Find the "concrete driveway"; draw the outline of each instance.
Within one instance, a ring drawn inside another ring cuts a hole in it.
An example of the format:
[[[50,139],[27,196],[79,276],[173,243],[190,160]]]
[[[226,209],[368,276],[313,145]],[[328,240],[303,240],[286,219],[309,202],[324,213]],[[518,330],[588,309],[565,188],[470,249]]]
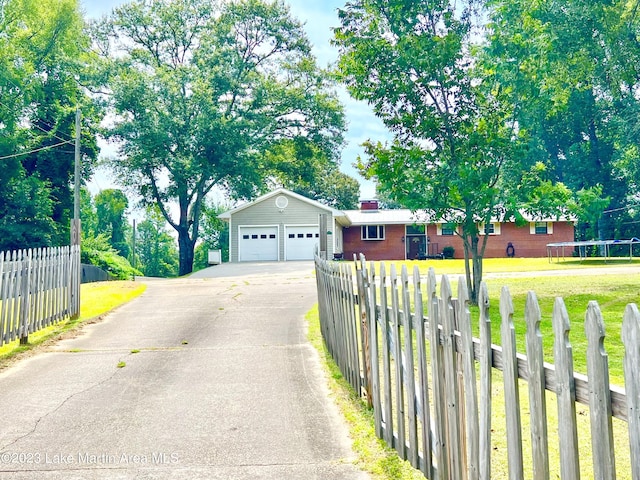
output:
[[[304,315],[317,300],[312,262],[219,265],[186,279],[152,281],[143,296],[109,314],[102,322],[85,327],[76,338],[68,339],[9,368],[0,373],[0,479],[359,479],[368,477],[354,466],[347,430],[327,391],[317,355],[305,338]]]

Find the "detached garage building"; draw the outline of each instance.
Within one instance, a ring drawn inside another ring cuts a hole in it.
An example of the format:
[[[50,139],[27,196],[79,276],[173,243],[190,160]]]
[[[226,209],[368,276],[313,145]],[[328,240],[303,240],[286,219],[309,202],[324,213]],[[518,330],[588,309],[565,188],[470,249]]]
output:
[[[320,244],[322,234],[326,235],[327,258],[333,258],[334,252],[342,252],[342,226],[348,225],[348,219],[344,213],[285,189],[280,188],[218,216],[229,223],[229,253],[231,262],[239,262],[312,260],[315,250]],[[326,219],[327,230],[320,232],[321,216]]]

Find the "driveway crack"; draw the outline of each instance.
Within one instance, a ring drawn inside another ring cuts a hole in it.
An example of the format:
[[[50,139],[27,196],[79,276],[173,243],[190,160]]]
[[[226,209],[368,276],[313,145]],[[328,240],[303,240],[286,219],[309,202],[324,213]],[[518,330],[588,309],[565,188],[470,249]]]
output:
[[[0,452],[4,452],[9,448],[15,445],[35,432],[42,421],[59,410],[68,402],[75,397],[85,393],[108,382],[117,374],[119,369],[115,369],[112,374],[100,382],[87,387],[84,389],[73,393],[68,396],[57,406],[54,409],[47,412],[41,416],[36,420],[32,429],[28,432],[18,437],[5,445],[0,446]]]

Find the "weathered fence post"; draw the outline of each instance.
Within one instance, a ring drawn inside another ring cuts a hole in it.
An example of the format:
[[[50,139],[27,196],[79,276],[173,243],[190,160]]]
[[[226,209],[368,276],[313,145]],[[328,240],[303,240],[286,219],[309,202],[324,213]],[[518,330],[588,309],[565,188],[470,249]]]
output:
[[[410,309],[410,296],[407,266],[403,264],[401,272],[404,322],[403,326],[404,330],[404,358],[402,359],[404,364],[404,380],[406,384],[407,411],[408,417],[408,431],[409,451],[408,459],[414,468],[419,468],[418,457],[418,442],[416,406],[415,374],[414,367],[413,329],[412,315]]]
[[[612,414],[609,379],[608,357],[603,347],[605,333],[602,315],[597,302],[590,300],[585,319],[585,332],[588,340],[587,363],[587,368],[589,379],[589,396],[594,478],[605,480],[615,480],[616,476],[612,421]]]
[[[501,291],[500,303],[501,323],[501,333],[503,360],[503,368],[506,426],[509,473],[509,478],[515,480],[523,479],[522,439],[518,381],[517,358],[513,317],[514,310],[511,296],[507,287],[503,287]]]
[[[481,282],[478,303],[480,311],[479,329],[480,331],[480,353],[479,357],[480,369],[480,410],[479,427],[480,431],[479,442],[479,478],[483,480],[490,480],[491,476],[491,397],[493,354],[491,342],[491,329],[489,313],[490,304],[487,286],[485,282]]]
[[[560,450],[560,466],[562,480],[575,480],[580,479],[578,442],[577,437],[575,395],[575,382],[574,378],[572,348],[568,338],[570,323],[564,302],[561,298],[556,298],[553,311],[553,326],[555,338],[554,347],[554,358],[556,370],[556,390],[558,405],[558,430]]]
[[[402,337],[400,333],[401,327],[397,272],[396,271],[395,264],[391,264],[391,289],[392,303],[391,320],[392,328],[391,333],[394,349],[393,353],[395,361],[395,397],[396,417],[397,439],[396,449],[402,459],[407,459],[405,437],[405,412],[403,370]]]
[[[527,325],[526,340],[526,348],[528,361],[530,416],[530,430],[532,446],[533,478],[542,480],[549,478],[548,436],[547,429],[545,379],[542,339],[540,328],[541,314],[535,292],[529,291],[527,297],[525,308],[525,321]]]
[[[467,479],[472,480],[479,479],[479,426],[476,375],[473,340],[469,307],[469,297],[466,283],[461,276],[458,282],[458,326],[461,334],[462,356],[462,364],[464,375],[465,420],[466,444],[466,451]]]
[[[443,276],[441,282],[440,317],[442,326],[443,340],[444,387],[445,397],[446,440],[448,444],[448,450],[449,470],[452,479],[462,479],[462,466],[463,458],[460,439],[460,412],[457,372],[457,357],[454,324],[454,312],[452,301],[451,287],[447,276]]]
[[[630,445],[632,476],[632,480],[640,480],[640,312],[635,304],[630,304],[625,308],[622,331],[622,340],[625,346],[624,365],[624,373],[627,396],[628,422]]]
[[[28,344],[30,311],[30,306],[31,284],[31,262],[32,250],[25,250],[21,252],[21,267],[19,275],[21,276],[21,289],[20,316],[19,341],[22,346]]]
[[[439,478],[444,479],[449,479],[449,462],[448,458],[449,444],[445,439],[446,423],[446,413],[445,398],[442,375],[443,369],[443,359],[442,346],[440,342],[440,303],[436,294],[437,283],[434,269],[430,268],[428,272],[427,288],[429,329],[434,403],[435,430],[434,432],[435,436],[434,447],[436,454]]]

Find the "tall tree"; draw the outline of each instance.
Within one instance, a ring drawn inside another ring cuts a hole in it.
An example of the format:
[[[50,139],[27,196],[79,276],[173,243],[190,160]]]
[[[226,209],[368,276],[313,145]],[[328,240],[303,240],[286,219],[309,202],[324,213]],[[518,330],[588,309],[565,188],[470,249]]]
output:
[[[0,220],[6,227],[0,241],[0,248],[19,248],[66,244],[69,240],[69,223],[72,200],[70,186],[72,179],[74,151],[73,145],[75,110],[77,106],[90,106],[91,102],[80,83],[87,79],[85,66],[91,62],[87,37],[83,32],[83,22],[77,0],[0,0],[0,132],[0,155],[2,164],[4,188],[0,188],[0,204],[7,206],[14,205],[9,216]],[[96,141],[89,129],[97,120],[93,108],[87,108],[87,116],[83,125],[82,152],[87,176],[97,155]]]
[[[303,139],[322,151],[329,160],[336,161],[338,149],[342,145],[343,113],[327,74],[317,67],[300,23],[292,19],[282,2],[267,3],[257,0],[213,3],[208,0],[159,0],[154,2],[136,1],[118,8],[95,28],[96,44],[106,52],[111,51],[111,76],[109,82],[115,115],[110,137],[120,142],[120,156],[113,164],[124,184],[134,188],[147,204],[157,204],[169,224],[178,232],[181,276],[192,271],[194,250],[199,234],[202,207],[208,192],[218,186],[237,198],[250,198],[261,191],[272,174],[264,160],[265,154],[286,140]],[[178,204],[177,216],[172,215],[171,204]]]
[[[341,26],[335,30],[335,42],[340,49],[339,72],[351,95],[372,105],[376,114],[395,135],[392,146],[371,142],[366,144],[367,159],[361,160],[360,167],[364,174],[376,180],[380,189],[388,193],[390,198],[413,210],[429,208],[435,217],[459,224],[458,234],[463,241],[467,284],[475,302],[482,275],[482,260],[488,236],[480,236],[478,224],[499,217],[517,212],[517,192],[512,183],[503,181],[506,176],[515,176],[523,170],[520,164],[521,132],[516,128],[511,105],[505,102],[502,93],[488,72],[479,67],[474,60],[477,40],[480,2],[472,0],[461,2],[445,0],[353,0],[339,11]]]
[[[520,127],[528,131],[532,139],[530,153],[545,163],[552,178],[565,184],[576,193],[574,201],[579,205],[577,212],[586,219],[579,229],[580,235],[604,239],[632,233],[622,229],[623,218],[630,218],[625,206],[637,203],[638,180],[637,169],[640,158],[640,139],[637,118],[640,101],[636,93],[640,85],[640,21],[637,2],[582,0],[570,0],[563,2],[533,2],[493,0],[489,3],[489,40],[486,59],[519,107],[517,117]],[[610,214],[601,215],[608,203]]]

